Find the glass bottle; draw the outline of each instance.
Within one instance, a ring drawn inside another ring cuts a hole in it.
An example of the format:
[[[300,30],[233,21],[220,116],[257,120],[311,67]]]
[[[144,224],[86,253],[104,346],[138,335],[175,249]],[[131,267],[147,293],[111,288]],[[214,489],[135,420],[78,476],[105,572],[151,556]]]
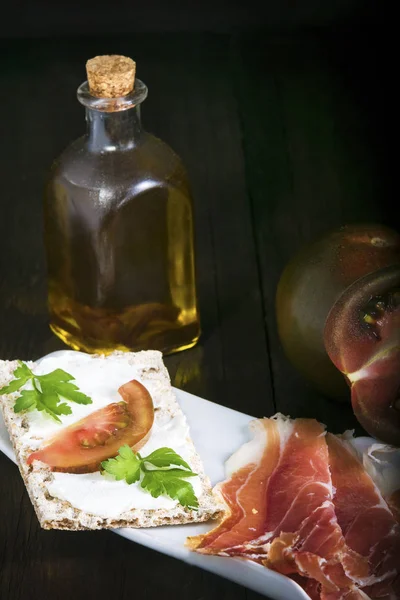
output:
[[[195,287],[192,201],[187,176],[181,161],[171,148],[141,127],[140,106],[147,96],[147,87],[137,78],[133,90],[121,89],[121,70],[116,62],[116,69],[108,69],[98,96],[93,93],[96,81],[83,83],[78,90],[78,99],[86,108],[87,133],[69,146],[54,163],[46,190],[44,210],[45,240],[48,268],[50,326],[54,333],[75,350],[107,353],[116,350],[157,349],[169,353],[191,347],[197,342],[200,330]],[[98,57],[94,59],[120,59],[125,57]],[[106,88],[107,97],[98,97]]]

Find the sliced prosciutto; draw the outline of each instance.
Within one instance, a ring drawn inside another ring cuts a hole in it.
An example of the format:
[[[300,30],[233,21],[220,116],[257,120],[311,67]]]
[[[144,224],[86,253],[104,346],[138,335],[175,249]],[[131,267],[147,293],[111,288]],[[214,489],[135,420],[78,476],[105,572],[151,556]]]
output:
[[[347,545],[352,550],[368,560],[369,570],[369,580],[363,590],[370,598],[400,599],[400,526],[391,509],[360,460],[350,441],[327,433],[327,442],[329,450],[329,460],[333,486],[336,490],[334,499],[336,515]],[[392,501],[393,491],[390,489],[389,497]]]
[[[284,574],[294,574],[313,579],[322,599],[326,593],[336,592],[344,594],[367,582],[369,573],[367,559],[348,548],[336,519],[326,440],[324,427],[314,420],[300,419],[292,421],[279,414],[271,419],[262,419],[252,423],[253,441],[243,447],[228,460],[229,479],[218,487],[229,508],[228,514],[218,527],[207,534],[189,540],[189,545],[198,552],[250,558]]]
[[[252,421],[249,427],[254,438],[238,450],[226,463],[227,481],[217,485],[214,491],[221,495],[227,506],[227,512],[223,521],[213,530],[205,535],[189,538],[188,544],[191,548],[203,553],[228,555],[230,550],[243,548],[246,543],[253,539],[257,538],[263,534],[266,515],[265,493],[268,482],[278,463],[280,456],[281,437],[286,435],[291,426],[289,421],[285,422],[272,419],[262,419]]]
[[[372,479],[390,508],[397,521],[400,523],[400,449],[389,445],[373,442],[371,438],[354,438],[347,433],[344,438],[351,443],[364,467]]]
[[[400,489],[399,489],[395,491],[387,498],[388,505],[397,521],[400,525]]]

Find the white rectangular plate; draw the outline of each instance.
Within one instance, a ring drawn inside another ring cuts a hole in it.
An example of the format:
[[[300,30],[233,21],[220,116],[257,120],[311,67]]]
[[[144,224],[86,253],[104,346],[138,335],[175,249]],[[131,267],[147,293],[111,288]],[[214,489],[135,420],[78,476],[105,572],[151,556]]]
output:
[[[132,541],[219,575],[275,600],[309,600],[308,595],[294,582],[288,578],[252,562],[239,559],[201,555],[190,551],[183,545],[187,537],[200,534],[211,528],[211,523],[194,525],[168,526],[144,529],[135,529],[123,528],[112,531]],[[175,389],[178,401],[187,417],[195,446],[203,461],[206,472],[209,476],[213,485],[224,478],[224,464],[228,457],[240,446],[248,440],[248,424],[252,417],[208,401],[181,390]],[[0,412],[0,450],[15,462],[15,458],[9,437]]]

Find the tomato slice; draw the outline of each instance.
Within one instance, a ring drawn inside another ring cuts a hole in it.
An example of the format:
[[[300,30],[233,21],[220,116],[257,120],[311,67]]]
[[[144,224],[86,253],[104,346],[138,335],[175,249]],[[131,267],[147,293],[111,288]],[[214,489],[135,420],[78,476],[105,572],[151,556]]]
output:
[[[100,463],[109,458],[116,456],[120,447],[126,444],[137,450],[146,442],[154,421],[154,409],[152,399],[147,389],[138,380],[132,380],[119,388],[118,392],[122,397],[124,401],[113,403],[96,411],[79,421],[65,428],[37,451],[33,452],[28,458],[27,463],[31,464],[36,459],[50,466],[53,471],[72,473],[88,473],[100,470]]]

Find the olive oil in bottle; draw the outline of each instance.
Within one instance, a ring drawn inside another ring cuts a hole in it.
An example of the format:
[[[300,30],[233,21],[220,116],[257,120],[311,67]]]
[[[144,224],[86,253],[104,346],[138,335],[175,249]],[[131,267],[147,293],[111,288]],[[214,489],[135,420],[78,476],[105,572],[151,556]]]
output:
[[[86,108],[87,133],[70,145],[54,163],[46,192],[44,209],[45,237],[48,271],[50,327],[61,339],[74,349],[90,352],[110,352],[116,349],[125,350],[156,349],[169,353],[193,346],[199,338],[199,321],[195,284],[192,203],[187,175],[180,159],[166,144],[148,133],[141,127],[140,106],[147,96],[147,87],[135,77],[135,63],[129,58],[118,56],[100,56],[87,62],[88,81],[78,88],[78,99]]]

